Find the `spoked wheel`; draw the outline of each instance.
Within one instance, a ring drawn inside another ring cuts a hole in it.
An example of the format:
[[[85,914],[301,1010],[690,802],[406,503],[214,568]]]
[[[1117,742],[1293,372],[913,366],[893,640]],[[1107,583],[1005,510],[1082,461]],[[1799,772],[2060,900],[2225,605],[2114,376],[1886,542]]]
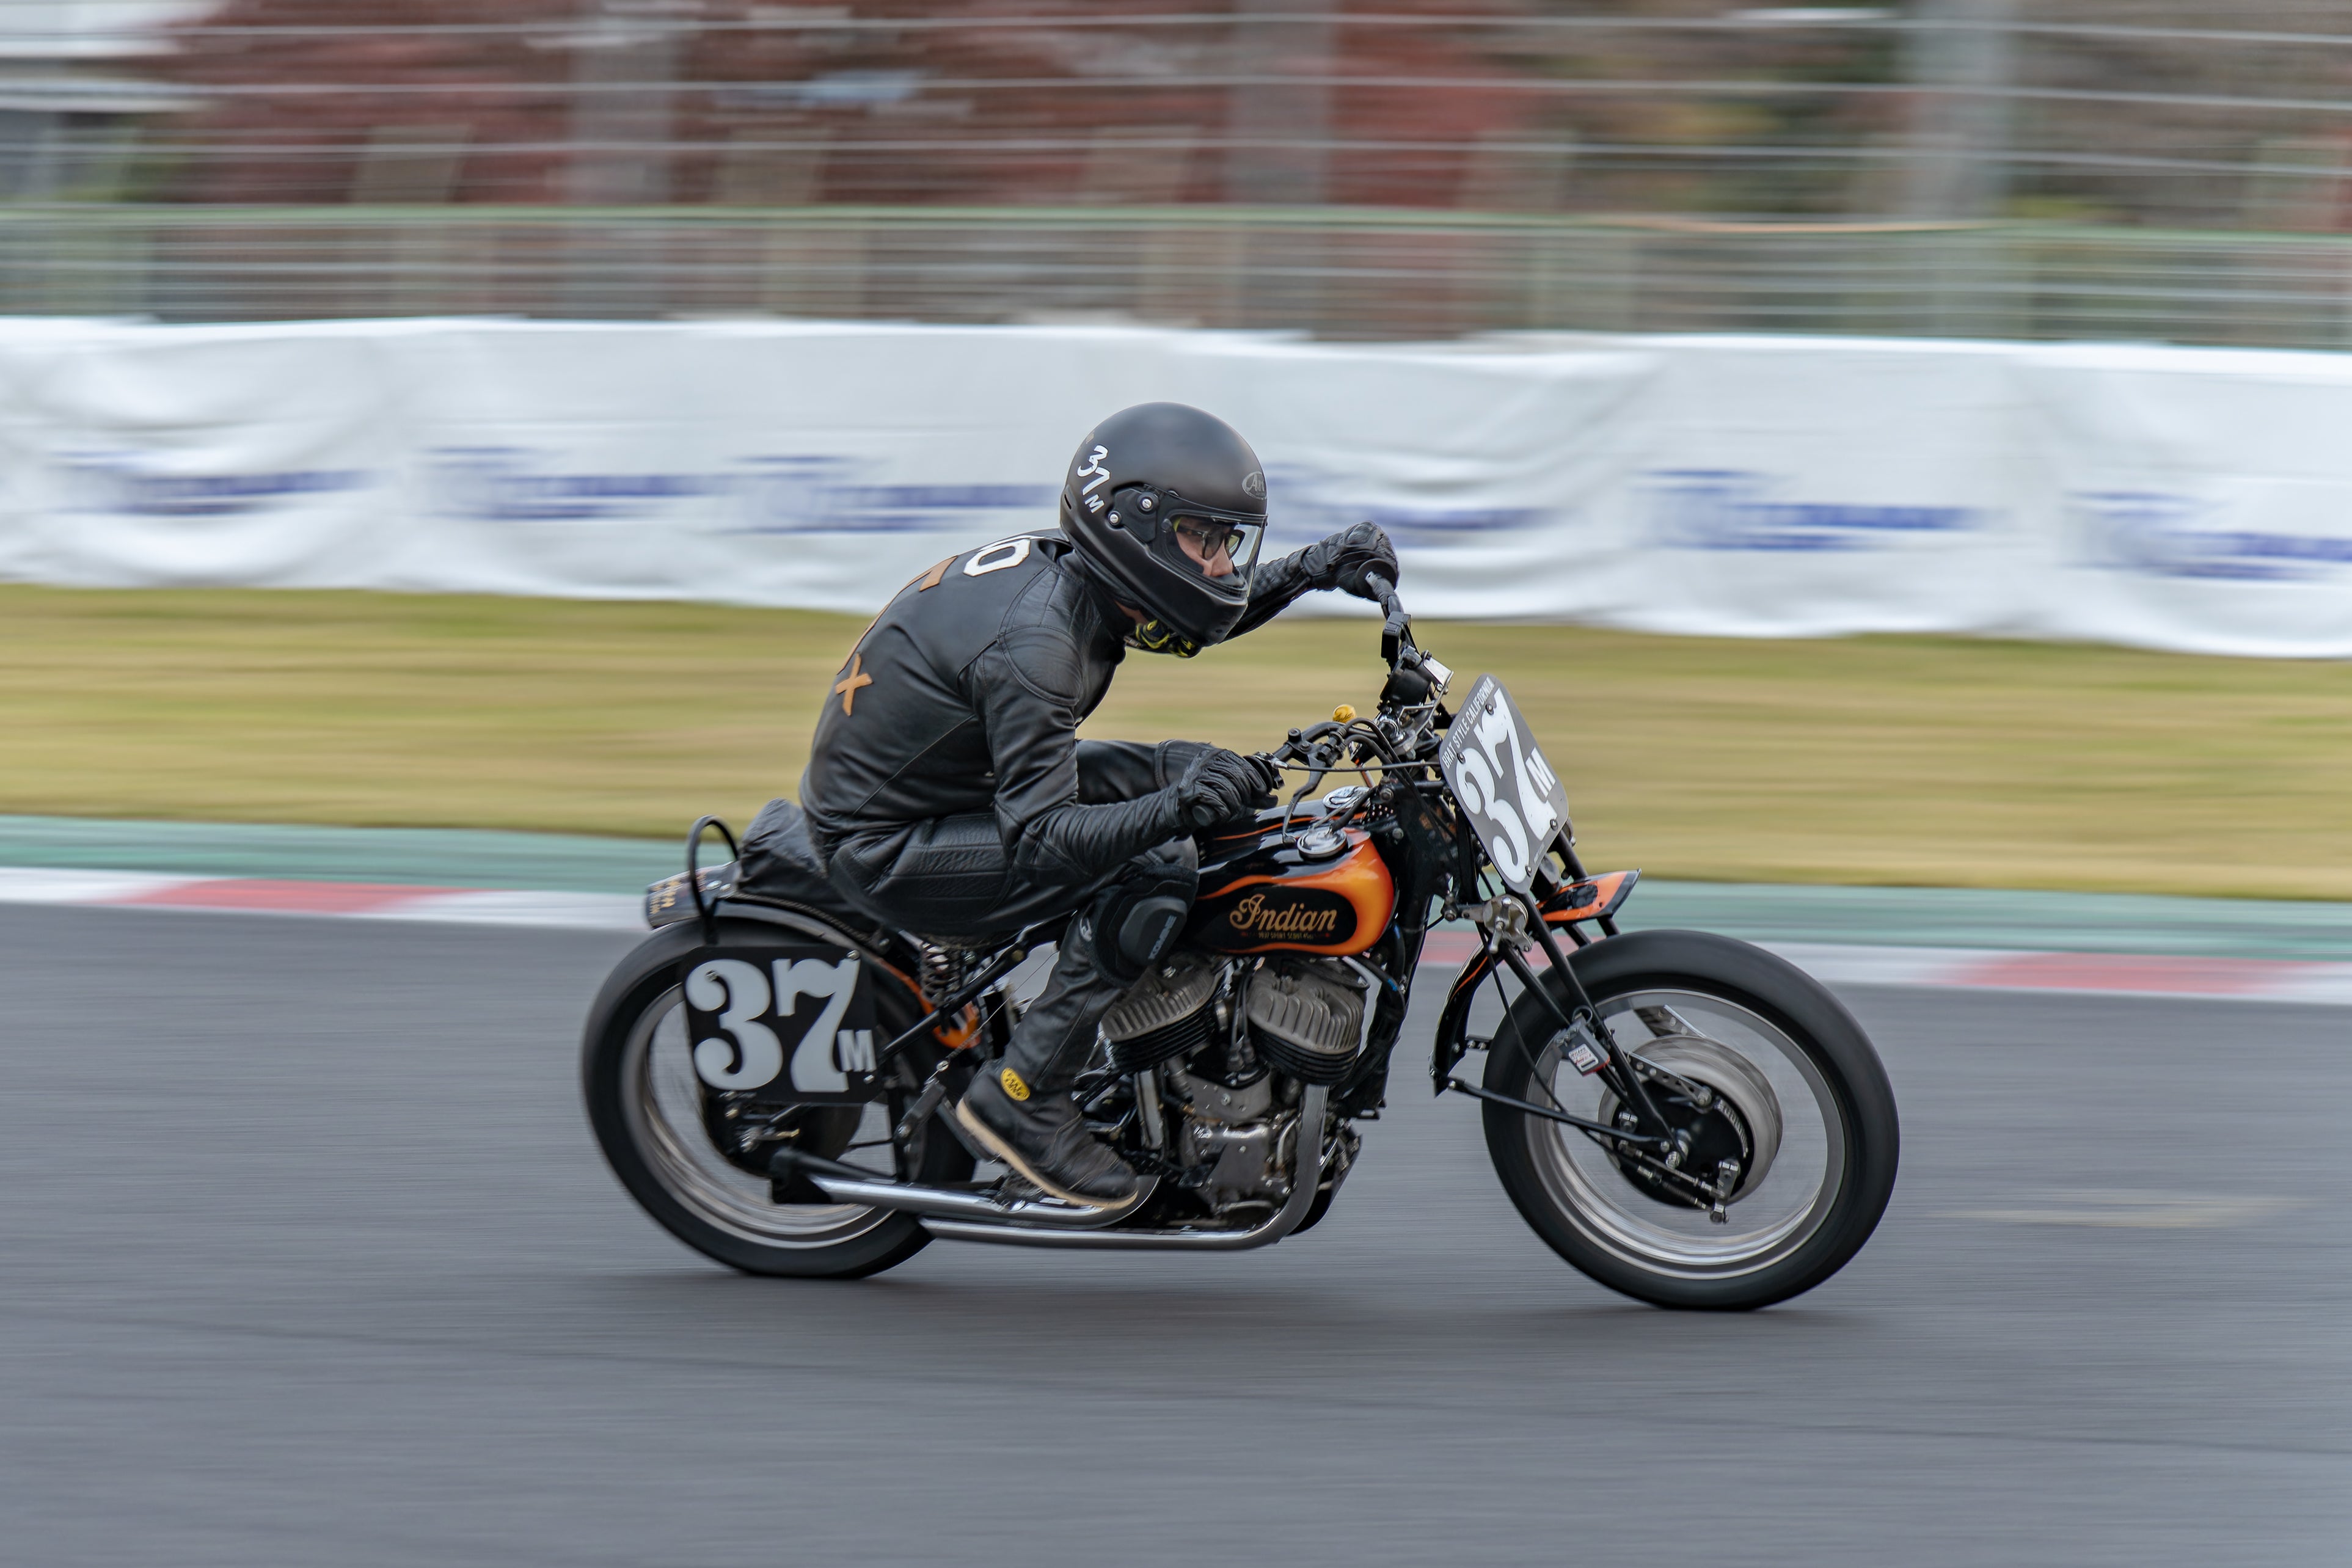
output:
[[[940,1184],[970,1178],[971,1158],[935,1121],[917,1133],[908,1149],[894,1150],[890,1132],[911,1092],[895,1092],[863,1106],[800,1108],[781,1114],[710,1090],[695,1071],[681,996],[666,964],[592,1019],[583,1061],[590,1120],[608,1161],[625,1186],[652,1217],[686,1244],[739,1270],[757,1274],[814,1278],[857,1278],[892,1267],[921,1249],[930,1237],[908,1216],[857,1204],[782,1202],[764,1169],[784,1134],[794,1146],[901,1179]]]
[[[1571,1264],[1612,1289],[1662,1306],[1739,1311],[1788,1299],[1828,1279],[1866,1242],[1891,1196],[1899,1156],[1897,1115],[1883,1068],[1858,1024],[1831,995],[1795,967],[1749,945],[1696,932],[1627,934],[1579,951],[1570,958],[1615,1042],[1633,1058],[1649,1101],[1675,1134],[1673,1146],[1626,1145],[1490,1102],[1483,1107],[1489,1151],[1505,1187],[1531,1227]],[[1499,1094],[1631,1131],[1643,1120],[1598,1076],[1587,1077],[1564,1059],[1555,1019],[1536,996],[1513,1005],[1489,1048],[1484,1086]]]

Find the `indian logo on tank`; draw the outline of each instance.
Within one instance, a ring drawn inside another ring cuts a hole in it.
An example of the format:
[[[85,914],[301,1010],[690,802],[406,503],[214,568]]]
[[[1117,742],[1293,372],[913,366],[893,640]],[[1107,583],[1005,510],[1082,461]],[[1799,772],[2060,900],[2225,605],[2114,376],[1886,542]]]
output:
[[[1357,932],[1360,918],[1353,905],[1340,894],[1321,888],[1256,887],[1222,897],[1213,895],[1197,904],[1189,938],[1209,949],[1240,953],[1287,946],[1323,948],[1348,942]]]
[[[1227,915],[1228,924],[1237,932],[1262,937],[1294,937],[1328,938],[1338,935],[1339,910],[1330,907],[1314,907],[1302,898],[1270,898],[1266,894],[1255,894],[1241,899]]]

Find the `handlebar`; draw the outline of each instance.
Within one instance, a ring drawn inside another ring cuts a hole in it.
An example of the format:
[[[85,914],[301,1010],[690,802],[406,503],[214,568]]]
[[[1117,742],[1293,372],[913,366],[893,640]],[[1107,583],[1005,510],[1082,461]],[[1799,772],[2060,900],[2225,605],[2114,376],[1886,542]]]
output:
[[[1392,671],[1399,667],[1402,648],[1412,645],[1410,629],[1411,618],[1397,594],[1395,584],[1380,573],[1367,572],[1364,583],[1373,591],[1386,613],[1381,643],[1383,659]]]
[[[1411,631],[1411,616],[1398,596],[1394,581],[1378,572],[1367,571],[1360,585],[1380,601],[1386,614],[1382,633],[1382,653],[1391,673],[1381,695],[1381,737],[1375,746],[1392,748],[1408,741],[1421,748],[1410,758],[1391,756],[1390,749],[1378,750],[1383,766],[1416,759],[1426,763],[1428,725],[1442,730],[1452,722],[1441,702],[1453,673],[1415,645]],[[1318,786],[1332,768],[1345,765],[1352,752],[1357,764],[1366,761],[1351,709],[1329,721],[1289,732],[1288,739],[1265,759],[1278,766],[1288,764],[1303,767],[1308,775],[1285,809],[1286,831],[1290,808]],[[1404,709],[1427,709],[1410,730],[1398,729],[1392,721]]]
[[[1453,674],[1416,645],[1411,631],[1412,618],[1397,594],[1395,583],[1377,572],[1366,572],[1363,584],[1378,597],[1386,613],[1381,643],[1382,656],[1391,673],[1382,693],[1382,705],[1414,706],[1430,699],[1433,693],[1442,697]],[[1440,708],[1436,721],[1441,728],[1450,722]]]

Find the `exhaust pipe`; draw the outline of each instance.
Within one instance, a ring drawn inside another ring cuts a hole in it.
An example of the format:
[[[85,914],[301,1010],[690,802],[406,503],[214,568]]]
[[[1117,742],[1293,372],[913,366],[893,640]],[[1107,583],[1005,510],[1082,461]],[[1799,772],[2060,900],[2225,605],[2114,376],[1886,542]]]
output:
[[[976,1223],[957,1217],[926,1218],[923,1228],[939,1239],[1020,1246],[1143,1250],[1244,1251],[1270,1245],[1293,1232],[1312,1207],[1319,1186],[1321,1134],[1328,1095],[1326,1085],[1307,1085],[1302,1097],[1292,1194],[1278,1211],[1256,1226],[1239,1230],[1188,1227],[1160,1230],[1089,1228]]]
[[[896,1182],[866,1170],[786,1147],[772,1155],[770,1173],[779,1179],[803,1175],[833,1199],[914,1214],[937,1239],[1020,1246],[1140,1250],[1242,1251],[1268,1246],[1293,1232],[1312,1207],[1319,1186],[1321,1134],[1328,1092],[1325,1085],[1307,1085],[1301,1099],[1293,1190],[1279,1210],[1255,1226],[1238,1230],[1191,1226],[1152,1230],[1107,1228],[1142,1205],[1156,1188],[1158,1177],[1142,1177],[1136,1198],[1117,1210],[1087,1209],[1053,1200],[1000,1201],[979,1192]]]
[[[1003,1201],[982,1192],[900,1182],[834,1160],[787,1147],[778,1150],[770,1162],[771,1176],[780,1181],[797,1176],[804,1177],[833,1201],[889,1209],[926,1218],[975,1222],[981,1228],[1026,1228],[1080,1230],[1113,1224],[1149,1199],[1159,1178],[1143,1177],[1134,1200],[1115,1209],[1088,1208],[1048,1199]]]

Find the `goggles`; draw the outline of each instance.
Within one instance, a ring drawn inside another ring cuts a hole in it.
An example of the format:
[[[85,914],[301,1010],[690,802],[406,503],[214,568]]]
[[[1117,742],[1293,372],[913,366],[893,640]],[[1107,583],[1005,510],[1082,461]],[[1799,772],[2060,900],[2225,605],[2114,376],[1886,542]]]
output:
[[[1117,497],[1118,511],[1128,514],[1122,524],[1148,544],[1156,542],[1164,557],[1185,561],[1213,579],[1247,572],[1255,562],[1266,521],[1262,516],[1231,512],[1187,500],[1174,493],[1138,489]]]
[[[1219,561],[1231,562],[1248,559],[1256,534],[1263,529],[1262,523],[1239,523],[1209,517],[1184,515],[1176,517],[1169,526],[1184,552],[1205,566]]]

